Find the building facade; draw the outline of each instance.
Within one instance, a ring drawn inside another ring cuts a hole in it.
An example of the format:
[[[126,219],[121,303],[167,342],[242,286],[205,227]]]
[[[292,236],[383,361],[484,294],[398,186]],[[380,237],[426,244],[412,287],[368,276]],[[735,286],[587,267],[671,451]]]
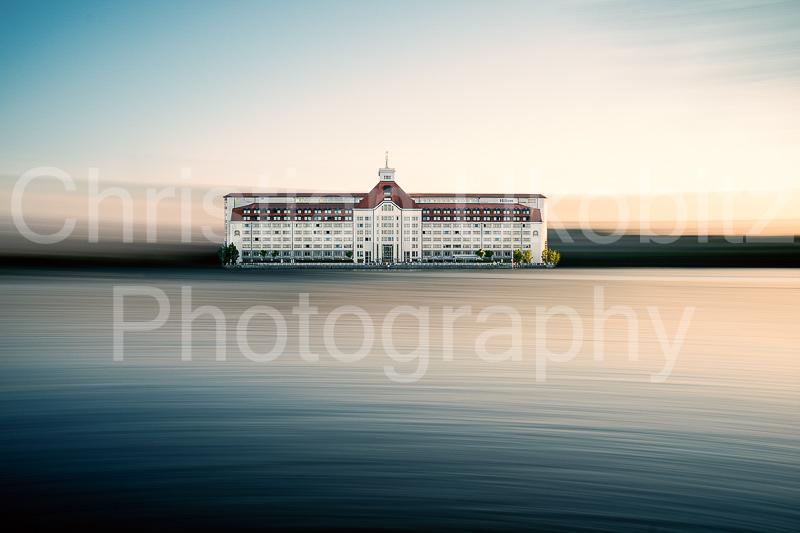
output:
[[[226,245],[233,243],[240,252],[239,261],[250,261],[264,256],[285,261],[311,261],[340,260],[351,257],[354,261],[391,263],[429,261],[475,261],[477,249],[492,250],[495,261],[511,261],[514,249],[531,250],[534,262],[541,262],[541,252],[546,246],[546,197],[539,194],[408,194],[395,182],[395,170],[387,165],[378,172],[379,182],[367,193],[354,194],[332,193],[241,193],[225,195],[224,201]]]

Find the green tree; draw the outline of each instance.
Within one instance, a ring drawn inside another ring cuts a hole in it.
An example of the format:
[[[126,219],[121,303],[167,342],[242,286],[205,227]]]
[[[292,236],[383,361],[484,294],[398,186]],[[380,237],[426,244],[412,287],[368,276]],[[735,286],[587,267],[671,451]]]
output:
[[[221,247],[218,252],[218,255],[223,265],[232,264],[236,263],[238,259],[240,254],[238,250],[234,244],[230,243],[229,245]]]
[[[345,255],[348,259],[352,259],[353,255],[353,252],[351,251],[347,251],[345,254]]]
[[[513,251],[513,259],[514,263],[519,264],[523,263],[524,254],[521,249],[518,249]]]
[[[542,252],[542,259],[544,263],[556,265],[560,260],[560,252],[547,248]]]
[[[261,250],[259,253],[260,256],[262,261],[263,262],[266,258],[268,254],[268,251],[266,250]]]
[[[475,252],[475,253],[478,258],[483,259],[485,255],[485,251],[484,253],[483,249],[480,249]]]
[[[276,250],[273,250],[271,253],[272,258],[275,259],[279,254],[280,253]]]
[[[492,250],[488,250],[486,251],[485,252],[485,258],[490,261],[492,260],[494,253]]]

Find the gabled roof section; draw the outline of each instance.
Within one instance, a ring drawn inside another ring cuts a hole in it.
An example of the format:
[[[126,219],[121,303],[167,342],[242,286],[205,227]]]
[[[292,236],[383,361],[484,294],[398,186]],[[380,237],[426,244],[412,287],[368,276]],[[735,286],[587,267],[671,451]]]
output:
[[[225,198],[232,197],[252,198],[257,197],[309,197],[316,198],[339,197],[337,198],[346,197],[360,198],[364,196],[364,193],[325,192],[265,192],[243,193],[236,192],[224,195]]]
[[[453,197],[476,198],[548,198],[541,194],[535,194],[529,193],[521,194],[499,193],[489,193],[485,194],[469,193],[416,193],[411,195],[415,198],[420,198],[439,197],[448,198]]]
[[[419,208],[420,206],[416,204],[412,198],[395,182],[391,181],[379,181],[374,188],[353,207],[358,208],[374,208],[388,198],[397,205],[402,208]]]

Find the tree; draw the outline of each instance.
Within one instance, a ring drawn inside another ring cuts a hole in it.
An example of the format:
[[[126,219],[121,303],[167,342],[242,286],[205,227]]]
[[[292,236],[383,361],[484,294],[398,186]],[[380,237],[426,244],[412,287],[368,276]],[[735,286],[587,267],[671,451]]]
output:
[[[532,253],[530,249],[528,249],[523,253],[522,262],[526,264],[530,264],[532,261]]]
[[[266,250],[261,250],[259,253],[260,257],[261,255],[261,259],[263,262],[266,258],[268,254],[268,251]]]
[[[352,259],[353,255],[353,252],[351,251],[347,251],[345,254],[345,255],[348,259]]]
[[[475,253],[478,258],[483,259],[485,255],[485,251],[484,253],[483,249],[480,249],[475,252]]]
[[[560,260],[560,252],[547,248],[542,251],[542,259],[544,263],[556,265]]]
[[[218,252],[218,255],[223,265],[232,264],[236,263],[238,259],[240,254],[238,250],[234,244],[230,243],[229,245],[221,247]]]
[[[494,253],[492,250],[488,250],[486,251],[485,252],[485,257],[490,261],[492,260]]]
[[[524,255],[521,249],[518,249],[513,251],[513,259],[514,263],[519,264],[523,262]]]
[[[280,253],[276,250],[273,250],[271,253],[272,258],[275,259],[279,254]]]

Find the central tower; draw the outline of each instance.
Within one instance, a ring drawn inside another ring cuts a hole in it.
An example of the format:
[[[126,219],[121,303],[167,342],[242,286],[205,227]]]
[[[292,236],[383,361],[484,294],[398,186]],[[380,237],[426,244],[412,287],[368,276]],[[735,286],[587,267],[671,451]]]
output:
[[[395,168],[388,168],[388,150],[386,153],[386,160],[384,168],[379,169],[379,177],[380,181],[394,181],[394,176]]]

